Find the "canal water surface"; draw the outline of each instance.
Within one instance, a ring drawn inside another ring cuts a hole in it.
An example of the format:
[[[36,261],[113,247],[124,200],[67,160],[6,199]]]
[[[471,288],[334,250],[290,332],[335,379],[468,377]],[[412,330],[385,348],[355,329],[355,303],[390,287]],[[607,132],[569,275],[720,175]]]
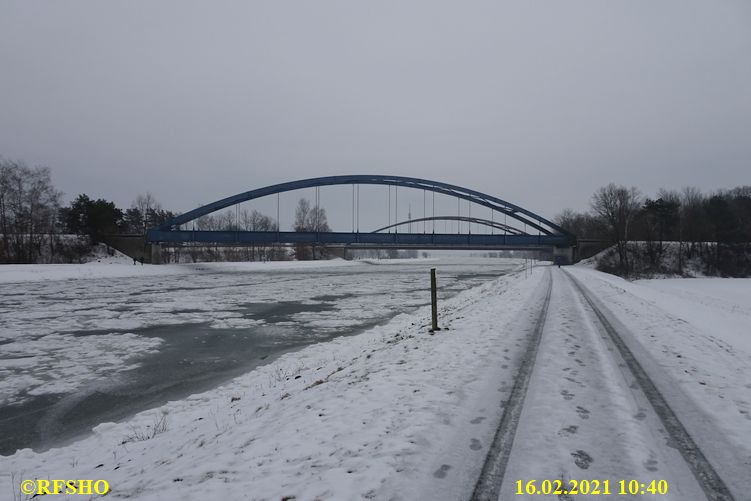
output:
[[[337,337],[355,334],[429,303],[429,268],[436,267],[439,279],[439,298],[446,298],[516,269],[518,262],[496,259],[443,260],[394,264],[369,263],[316,269],[239,272],[198,272],[186,275],[106,279],[83,279],[6,284],[0,293],[0,404],[0,454],[7,455],[20,448],[46,449],[77,438],[99,423],[119,420],[135,413],[216,386],[289,351]]]

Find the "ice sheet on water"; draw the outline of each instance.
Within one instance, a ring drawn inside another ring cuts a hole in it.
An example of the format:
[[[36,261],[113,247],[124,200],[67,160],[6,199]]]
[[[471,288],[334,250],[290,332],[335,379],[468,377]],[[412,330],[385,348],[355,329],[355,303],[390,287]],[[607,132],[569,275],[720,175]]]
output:
[[[368,264],[334,261],[323,263],[217,263],[192,266],[138,267],[99,264],[95,267],[69,267],[54,265],[38,268],[18,267],[4,268],[0,281],[10,282],[0,292],[0,357],[7,360],[4,366],[0,360],[0,374],[8,380],[3,389],[4,401],[18,403],[25,391],[29,395],[72,391],[86,384],[133,367],[141,357],[154,352],[161,343],[148,333],[159,326],[206,325],[211,329],[258,329],[271,322],[279,326],[298,327],[307,333],[310,340],[328,337],[337,332],[349,332],[426,303],[429,297],[424,288],[415,286],[435,262],[409,262]],[[452,273],[474,272],[478,262],[444,262],[444,287]],[[302,340],[288,329],[281,331],[257,330],[262,335]],[[84,279],[38,281],[39,277],[66,278],[85,269]],[[494,262],[499,274],[516,264]],[[479,282],[469,279],[462,281],[456,289],[467,288]],[[35,363],[21,363],[18,357],[35,357]],[[269,305],[254,310],[252,305]],[[269,308],[278,310],[274,315]]]
[[[10,343],[3,345],[0,360],[0,379],[4,382],[0,388],[0,406],[20,403],[24,398],[49,393],[67,393],[75,390],[86,382],[103,378],[110,378],[115,374],[137,367],[135,360],[156,350],[162,342],[161,339],[144,337],[129,333],[112,333],[78,338],[72,335],[58,334],[44,335],[40,337],[21,337]]]

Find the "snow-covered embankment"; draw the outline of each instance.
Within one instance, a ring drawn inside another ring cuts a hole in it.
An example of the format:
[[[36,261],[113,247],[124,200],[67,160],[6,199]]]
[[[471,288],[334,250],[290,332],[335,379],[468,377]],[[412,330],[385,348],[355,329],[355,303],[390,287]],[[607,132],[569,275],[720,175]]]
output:
[[[513,274],[458,295],[440,305],[440,325],[449,329],[428,335],[429,309],[424,308],[358,335],[315,345],[283,357],[214,390],[141,413],[124,423],[98,425],[94,435],[65,447],[37,454],[28,449],[0,459],[0,471],[6,472],[0,492],[11,491],[9,472],[16,478],[88,478],[108,480],[112,496],[136,499],[226,499],[234,495],[251,499],[310,498],[353,499],[363,496],[381,498],[395,496],[410,500],[437,482],[445,493],[465,493],[482,461],[500,414],[499,404],[510,389],[523,334],[506,328],[531,297],[544,272],[537,268],[529,275]]]

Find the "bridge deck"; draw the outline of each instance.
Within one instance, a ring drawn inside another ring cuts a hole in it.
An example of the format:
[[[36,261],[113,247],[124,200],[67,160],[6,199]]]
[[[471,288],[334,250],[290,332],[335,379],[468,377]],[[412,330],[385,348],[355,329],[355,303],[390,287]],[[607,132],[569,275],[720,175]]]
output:
[[[542,246],[559,247],[566,247],[570,245],[570,237],[563,235],[506,235],[476,234],[416,233],[362,233],[340,232],[297,232],[203,231],[177,230],[168,231],[153,229],[148,232],[147,240],[150,242],[179,243],[195,242],[229,244],[233,243],[248,244],[288,244],[305,243],[309,244],[370,245],[404,246],[433,248],[442,246],[454,248],[517,248]]]

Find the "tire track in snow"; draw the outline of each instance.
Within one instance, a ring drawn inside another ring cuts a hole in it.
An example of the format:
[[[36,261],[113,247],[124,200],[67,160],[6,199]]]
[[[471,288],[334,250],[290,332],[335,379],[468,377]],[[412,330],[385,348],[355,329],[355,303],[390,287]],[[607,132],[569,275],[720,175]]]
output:
[[[727,486],[690,435],[621,337],[602,311],[595,303],[586,289],[570,273],[565,273],[576,289],[591,308],[603,329],[610,337],[637,383],[655,411],[670,437],[674,446],[680,452],[709,501],[734,501],[733,497]]]
[[[633,480],[645,483],[644,491],[651,480],[661,479],[669,484],[670,494],[658,497],[667,501],[699,500],[704,498],[703,492],[677,450],[668,446],[669,438],[616,348],[602,329],[591,309],[560,270],[553,268],[553,290],[534,370],[532,374],[499,498],[503,500],[517,499],[538,500],[545,489],[541,484],[543,480],[559,481],[561,489],[556,494],[547,496],[561,501],[579,499],[577,492],[568,493],[580,482],[587,484],[583,489],[593,495],[607,493],[618,495],[619,482]],[[528,482],[533,480],[538,484],[530,487]],[[647,495],[639,498],[658,499]]]
[[[471,498],[471,501],[482,501],[498,499],[506,467],[513,444],[514,438],[521,413],[545,323],[552,290],[552,277],[549,269],[546,274],[547,289],[532,331],[513,386],[502,416]]]

